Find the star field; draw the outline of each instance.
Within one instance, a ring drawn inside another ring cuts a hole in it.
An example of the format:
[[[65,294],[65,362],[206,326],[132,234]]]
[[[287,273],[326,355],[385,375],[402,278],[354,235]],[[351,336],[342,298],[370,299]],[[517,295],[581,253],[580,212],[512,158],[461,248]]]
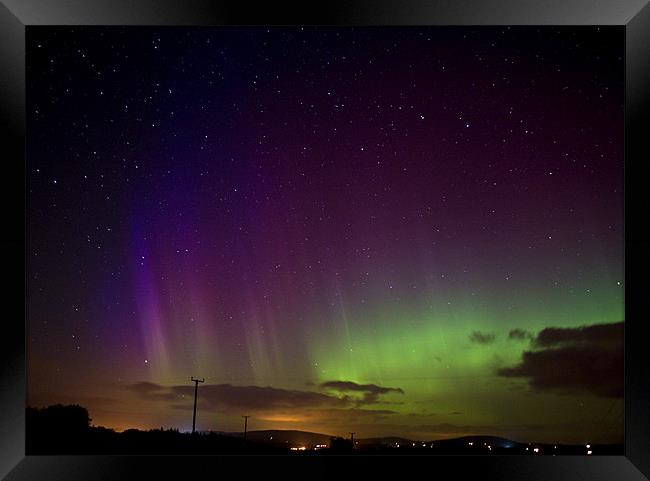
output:
[[[539,372],[528,372],[525,352],[540,353],[546,328],[571,329],[623,321],[623,31],[617,28],[443,27],[29,28],[27,39],[28,402],[38,405],[69,401],[87,406],[95,422],[111,427],[189,426],[182,388],[193,375],[207,378],[200,429],[238,429],[243,407],[250,407],[256,427],[410,436],[423,439],[485,430],[519,439],[616,440],[622,436],[622,398],[605,392],[536,382]],[[307,393],[320,408],[277,403],[272,411],[248,403],[244,386]],[[345,389],[367,393],[353,406],[346,404]],[[150,386],[170,389],[168,399]]]

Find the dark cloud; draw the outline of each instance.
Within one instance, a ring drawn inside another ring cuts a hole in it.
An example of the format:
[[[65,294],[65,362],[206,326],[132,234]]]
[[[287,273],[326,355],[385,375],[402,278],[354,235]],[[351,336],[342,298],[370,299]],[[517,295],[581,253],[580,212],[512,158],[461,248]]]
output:
[[[575,393],[586,392],[597,396],[610,397],[623,397],[623,322],[594,325],[575,328],[546,328],[539,333],[532,343],[539,350],[524,351],[520,365],[496,370],[499,375],[505,377],[516,377],[527,378],[532,389],[551,391],[561,393]]]
[[[491,343],[495,341],[495,334],[491,333],[485,333],[478,331],[473,331],[469,336],[470,341],[479,344],[487,344]]]
[[[622,346],[624,327],[624,322],[607,324],[599,324],[574,328],[547,328],[541,331],[534,340],[534,345],[538,347],[558,347],[570,345],[582,345],[608,347],[617,347]]]
[[[339,391],[354,391],[369,392],[375,394],[383,394],[391,392],[405,393],[401,388],[383,387],[373,384],[359,384],[348,381],[328,381],[321,384],[320,387],[328,389],[333,389]]]
[[[529,332],[522,329],[517,328],[512,330],[508,333],[508,339],[511,340],[521,340],[532,339],[533,335]]]
[[[367,411],[358,409],[358,405],[377,403],[379,395],[391,392],[404,393],[400,388],[381,387],[373,384],[363,385],[342,381],[327,382],[320,386],[341,392],[359,392],[363,394],[363,399],[356,399],[346,395],[337,396],[319,392],[281,389],[272,387],[248,386],[235,386],[230,384],[200,385],[198,392],[198,400],[202,408],[215,411],[225,410],[278,411],[298,409],[343,409],[363,416]],[[190,385],[164,386],[148,382],[140,382],[128,386],[130,390],[145,400],[169,402],[172,408],[181,410],[192,408],[190,401],[194,395],[194,387]],[[385,415],[393,412],[387,410],[366,410],[373,415]]]
[[[311,407],[328,407],[345,406],[349,404],[347,399],[309,391],[289,390],[270,387],[248,386],[235,386],[227,384],[201,386],[199,390],[199,398],[209,408],[239,408],[255,410],[280,409],[291,409]],[[176,393],[192,396],[194,388],[190,386],[175,386],[170,389]]]
[[[404,391],[400,388],[384,387],[373,384],[359,384],[349,381],[328,381],[320,384],[320,388],[343,392],[363,393],[363,398],[355,400],[358,404],[372,404],[380,402],[379,396],[385,394],[393,392],[404,394]]]
[[[310,407],[331,407],[346,406],[350,404],[349,400],[311,391],[286,390],[270,387],[248,386],[235,386],[228,384],[221,384],[217,385],[203,385],[199,387],[198,398],[204,409],[216,410],[225,409],[250,409],[255,410],[278,409],[290,409]],[[130,386],[130,390],[134,392],[144,399],[152,400],[173,401],[176,409],[183,409],[183,405],[177,403],[184,398],[192,399],[194,394],[194,386],[172,386],[168,387],[146,382],[140,382]]]
[[[157,392],[165,391],[166,389],[165,387],[154,383],[148,382],[138,382],[128,386],[128,389],[139,394],[144,395]]]
[[[180,396],[177,396],[167,388],[163,386],[149,382],[140,382],[129,385],[128,389],[144,399],[150,400],[169,401],[177,401]]]

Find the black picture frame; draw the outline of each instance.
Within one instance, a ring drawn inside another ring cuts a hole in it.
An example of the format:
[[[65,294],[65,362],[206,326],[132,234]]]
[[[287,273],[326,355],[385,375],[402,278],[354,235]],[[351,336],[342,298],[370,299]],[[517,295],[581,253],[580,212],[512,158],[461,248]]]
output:
[[[250,1],[172,0],[3,0],[0,4],[0,96],[2,131],[2,239],[3,305],[13,307],[5,312],[0,341],[0,477],[10,480],[186,479],[192,476],[217,476],[232,468],[245,478],[274,474],[305,477],[314,474],[333,476],[442,476],[441,471],[456,478],[551,480],[641,480],[650,478],[650,359],[643,330],[647,315],[644,311],[645,284],[644,276],[650,263],[650,231],[644,219],[648,210],[646,163],[650,149],[650,48],[650,6],[646,0],[494,0],[490,1],[448,0],[314,0],[300,4]],[[625,454],[621,456],[516,456],[322,457],[264,457],[253,460],[224,456],[25,456],[25,309],[25,261],[25,30],[29,25],[618,25],[626,28],[625,189]]]

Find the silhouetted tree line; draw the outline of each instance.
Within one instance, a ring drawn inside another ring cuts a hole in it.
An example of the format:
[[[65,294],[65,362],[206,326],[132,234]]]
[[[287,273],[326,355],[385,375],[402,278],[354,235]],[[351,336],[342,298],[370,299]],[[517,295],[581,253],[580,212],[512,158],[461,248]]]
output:
[[[330,437],[329,452],[337,454],[346,453],[351,453],[353,449],[352,441],[350,439],[346,439],[341,437]]]
[[[244,447],[242,438],[215,433],[183,433],[176,429],[154,429],[146,431],[131,429],[121,432],[117,432],[111,429],[91,425],[91,419],[87,410],[79,405],[57,405],[39,409],[28,407],[26,411],[26,446],[28,455],[51,454],[179,454],[271,454],[288,452],[287,448],[248,441]]]

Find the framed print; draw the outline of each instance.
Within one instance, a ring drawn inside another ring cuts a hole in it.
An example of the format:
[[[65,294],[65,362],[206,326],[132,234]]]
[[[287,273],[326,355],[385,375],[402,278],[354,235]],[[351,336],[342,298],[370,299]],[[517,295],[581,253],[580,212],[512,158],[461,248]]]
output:
[[[6,138],[5,240],[6,302],[13,307],[3,339],[2,475],[11,480],[175,478],[233,469],[292,472],[302,476],[315,472],[402,475],[406,469],[494,479],[647,479],[649,473],[648,363],[643,334],[644,269],[648,263],[644,160],[647,156],[649,6],[642,1],[595,4],[588,2],[468,2],[409,2],[317,2],[306,7],[226,2],[85,2],[6,2],[1,8],[3,111]]]

